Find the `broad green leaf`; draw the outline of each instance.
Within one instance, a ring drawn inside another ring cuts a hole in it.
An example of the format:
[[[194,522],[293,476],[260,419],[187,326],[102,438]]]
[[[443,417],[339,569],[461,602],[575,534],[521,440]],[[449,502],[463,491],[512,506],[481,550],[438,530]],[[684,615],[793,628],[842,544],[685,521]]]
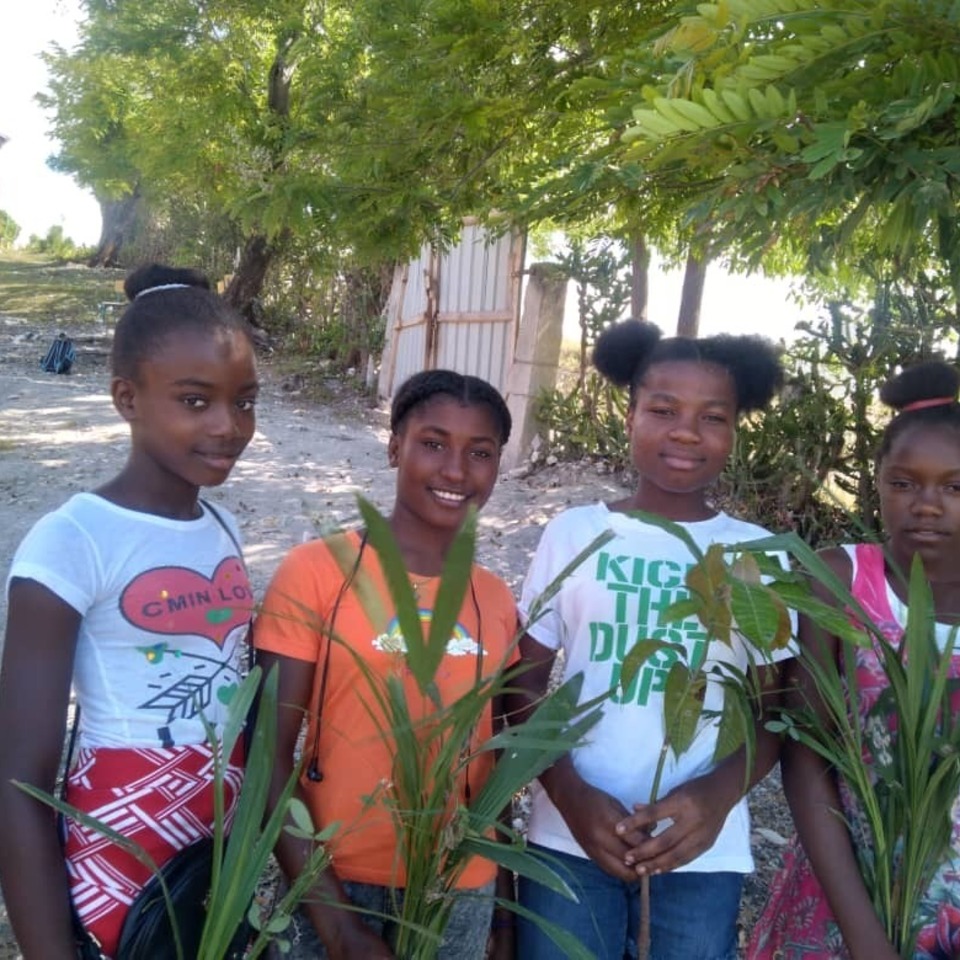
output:
[[[731,641],[732,612],[730,606],[730,583],[723,554],[725,549],[720,544],[712,544],[703,558],[688,571],[686,578],[686,585],[690,592],[700,600],[698,616],[711,637],[729,645]]]
[[[659,621],[661,625],[666,625],[672,623],[680,622],[692,616],[698,617],[701,605],[699,598],[692,597],[688,597],[673,602],[664,610],[660,614]]]
[[[577,898],[570,886],[562,877],[558,871],[563,868],[558,863],[558,870],[551,869],[550,858],[528,850],[522,842],[518,844],[499,842],[483,836],[469,836],[463,840],[464,852],[470,856],[481,856],[519,875],[527,877],[566,899],[576,902]]]
[[[544,932],[554,944],[561,955],[571,960],[596,960],[595,955],[590,951],[574,936],[564,928],[547,920],[535,912],[524,907],[518,902],[514,900],[498,899],[497,905],[514,913],[524,918]]]
[[[755,585],[735,578],[731,585],[731,610],[738,630],[760,651],[764,653],[784,647],[791,638],[791,624],[789,614],[783,600],[776,592],[764,585]]]
[[[677,662],[671,666],[667,676],[664,695],[664,724],[667,743],[676,757],[680,757],[689,747],[695,737],[700,720],[706,689],[706,678],[700,671],[692,675],[683,663]]]
[[[440,586],[438,590],[431,620],[427,644],[428,657],[427,670],[431,683],[442,661],[458,620],[468,590],[473,589],[471,581],[476,535],[477,511],[472,505],[463,525],[451,544],[444,562]]]
[[[621,690],[629,688],[640,670],[649,658],[661,650],[668,648],[674,650],[679,654],[685,655],[685,648],[680,645],[657,639],[644,639],[636,642],[626,654],[621,665],[619,686]]]
[[[734,690],[725,690],[713,759],[716,764],[750,741],[754,725],[754,719],[744,696],[738,696]]]
[[[363,566],[357,566],[358,558],[358,547],[352,534],[340,533],[329,536],[324,542],[335,560],[343,578],[352,580],[351,589],[357,598],[374,629],[380,633],[386,630],[389,618],[380,592]],[[302,611],[313,620],[317,614],[313,611]]]

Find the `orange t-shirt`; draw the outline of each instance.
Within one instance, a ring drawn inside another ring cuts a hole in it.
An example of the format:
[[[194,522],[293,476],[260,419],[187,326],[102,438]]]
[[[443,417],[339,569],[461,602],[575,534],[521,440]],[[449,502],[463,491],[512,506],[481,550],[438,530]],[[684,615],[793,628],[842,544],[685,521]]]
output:
[[[379,679],[394,675],[403,678],[414,724],[436,711],[431,701],[421,696],[398,648],[399,632],[378,557],[372,546],[365,546],[354,586],[342,593],[345,577],[340,567],[350,568],[360,546],[360,536],[352,532],[333,539],[312,541],[293,549],[279,567],[267,591],[255,628],[255,647],[277,654],[316,663],[305,752],[312,757],[316,733],[316,710],[327,652],[323,629],[330,625],[339,639],[330,648],[319,743],[320,783],[300,778],[315,825],[340,824],[331,846],[334,868],[341,879],[385,886],[404,887],[405,877],[386,787],[393,775],[393,738],[383,735],[375,718],[383,716],[363,667]],[[463,605],[435,681],[442,704],[449,705],[476,683],[478,664],[483,676],[491,676],[517,659],[513,646],[517,631],[515,600],[504,582],[484,568],[474,565]],[[495,877],[496,866],[483,858],[472,858],[457,881],[460,888],[476,889]],[[465,783],[473,796],[487,780],[495,758],[488,750],[470,762]],[[435,578],[417,587],[421,620],[428,625],[440,578]],[[362,604],[356,587],[362,584],[376,593],[383,608],[379,615]],[[492,736],[491,712],[488,706],[474,734],[474,746]],[[340,566],[328,545],[339,545]]]

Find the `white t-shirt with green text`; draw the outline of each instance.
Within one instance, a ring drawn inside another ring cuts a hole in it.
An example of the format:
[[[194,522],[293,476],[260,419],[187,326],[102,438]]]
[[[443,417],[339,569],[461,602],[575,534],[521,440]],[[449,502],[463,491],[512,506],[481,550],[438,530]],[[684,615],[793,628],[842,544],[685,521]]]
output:
[[[678,623],[660,626],[660,612],[688,594],[684,579],[695,558],[680,538],[629,515],[610,511],[603,503],[569,509],[547,524],[524,583],[519,607],[529,635],[545,647],[564,652],[564,680],[582,671],[584,675],[581,702],[617,688],[603,706],[603,717],[571,755],[577,771],[586,781],[617,798],[630,811],[635,803],[648,803],[663,739],[663,692],[668,670],[680,654],[665,648],[649,658],[626,690],[619,684],[622,659],[639,639],[662,639],[684,646],[688,664],[706,656],[705,670],[722,660],[744,670],[751,655],[747,643],[736,634],[731,646],[717,640],[710,641],[702,624],[693,615]],[[743,798],[730,812],[714,846],[682,869],[706,872],[727,871],[745,873],[753,871],[747,802]],[[670,752],[661,781],[659,795],[712,769],[719,721],[705,716],[690,748],[677,759]],[[544,790],[535,782],[529,838],[533,843],[578,856],[587,857]],[[702,550],[715,543],[734,545],[769,535],[765,529],[721,513],[708,520],[680,524]],[[534,622],[529,622],[537,599],[571,560],[607,529],[616,536],[584,561],[565,581]],[[722,708],[723,689],[719,681],[709,680],[703,709],[707,715]],[[777,659],[793,654],[785,649],[774,654]]]

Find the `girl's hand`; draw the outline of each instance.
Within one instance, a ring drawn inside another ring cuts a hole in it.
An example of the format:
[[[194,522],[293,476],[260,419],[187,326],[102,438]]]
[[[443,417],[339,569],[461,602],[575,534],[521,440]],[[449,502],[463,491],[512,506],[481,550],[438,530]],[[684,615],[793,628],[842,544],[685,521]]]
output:
[[[550,795],[574,837],[590,858],[607,873],[625,882],[635,882],[637,877],[634,867],[627,863],[626,857],[630,849],[640,843],[643,835],[628,828],[621,834],[615,828],[629,818],[629,813],[620,801],[583,780],[570,765],[563,789],[551,783]]]
[[[634,875],[655,874],[672,870],[690,862],[713,846],[731,808],[716,796],[708,776],[694,779],[677,787],[655,804],[635,804],[634,812],[615,825],[615,833],[621,838],[641,836],[640,843],[631,843],[624,856],[624,864]]]

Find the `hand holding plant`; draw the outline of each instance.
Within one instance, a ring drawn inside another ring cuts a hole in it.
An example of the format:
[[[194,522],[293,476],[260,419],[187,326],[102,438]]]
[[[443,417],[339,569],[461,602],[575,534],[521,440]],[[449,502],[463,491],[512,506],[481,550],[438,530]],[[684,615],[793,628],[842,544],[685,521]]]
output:
[[[713,543],[705,553],[682,526],[655,514],[636,512],[639,520],[663,529],[682,540],[696,561],[685,576],[688,594],[661,613],[661,627],[695,616],[708,632],[702,654],[691,658],[684,646],[659,639],[642,639],[626,654],[621,670],[621,686],[629,688],[645,661],[669,649],[674,657],[665,681],[663,700],[663,737],[648,805],[641,805],[617,826],[620,831],[643,830],[651,836],[631,849],[627,858],[641,878],[641,924],[638,936],[641,958],[648,956],[650,945],[649,875],[687,863],[712,845],[729,811],[758,775],[765,774],[774,760],[768,744],[761,770],[756,763],[758,705],[764,694],[759,667],[791,639],[791,621],[786,605],[760,574],[768,568],[780,568],[775,558],[749,550],[749,545],[725,546]],[[664,799],[658,796],[669,755],[679,759],[701,735],[715,736],[714,771],[674,788]],[[706,707],[709,688],[719,689],[721,708]],[[717,647],[730,651],[729,656],[718,656]]]

